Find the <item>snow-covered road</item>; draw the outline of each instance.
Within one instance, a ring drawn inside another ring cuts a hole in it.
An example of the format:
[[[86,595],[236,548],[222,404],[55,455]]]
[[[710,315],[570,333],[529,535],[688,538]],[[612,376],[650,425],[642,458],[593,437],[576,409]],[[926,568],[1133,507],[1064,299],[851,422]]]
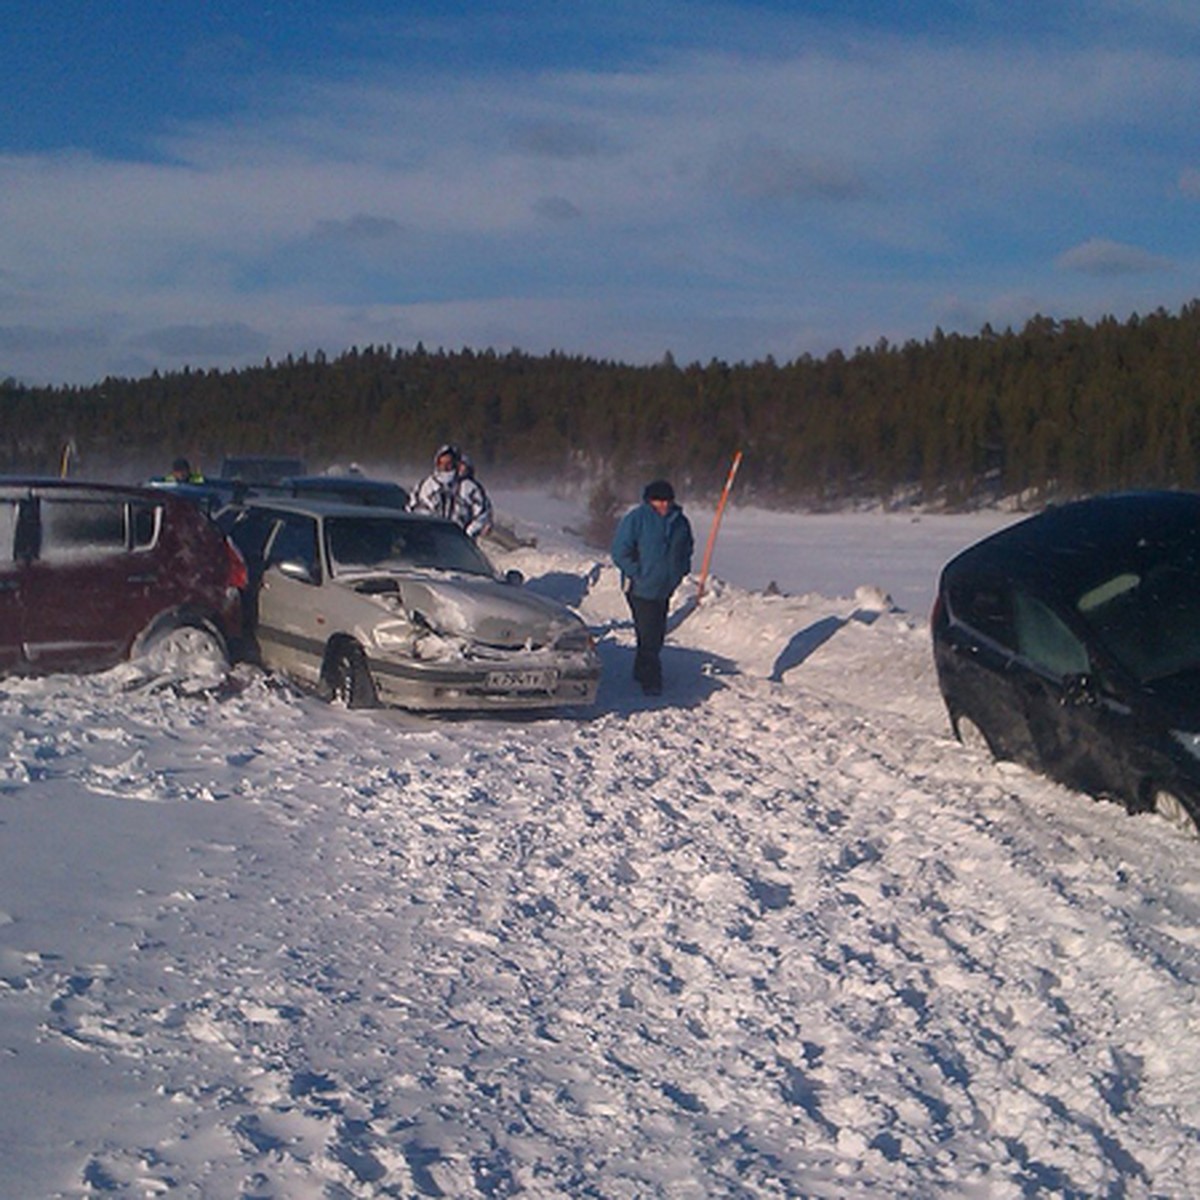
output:
[[[230,689],[196,692],[140,682],[133,673],[0,683],[0,1081],[0,1194],[11,1197],[181,1194],[210,1197],[557,1196],[1189,1196],[1200,1176],[1199,849],[1164,826],[965,752],[951,741],[936,693],[924,614],[893,611],[875,586],[847,595],[765,595],[718,582],[671,635],[665,697],[648,702],[628,683],[632,641],[614,576],[580,548],[544,544],[513,557],[535,588],[573,596],[601,639],[606,676],[594,711],[533,720],[341,713],[240,667]]]

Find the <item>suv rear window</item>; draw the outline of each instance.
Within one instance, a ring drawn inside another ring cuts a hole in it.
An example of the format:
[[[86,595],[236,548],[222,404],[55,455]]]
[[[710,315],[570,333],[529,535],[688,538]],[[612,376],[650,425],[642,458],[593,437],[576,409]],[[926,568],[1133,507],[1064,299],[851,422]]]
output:
[[[40,557],[49,560],[77,559],[121,553],[131,549],[147,549],[153,545],[157,537],[160,508],[151,504],[130,504],[119,498],[94,499],[42,497],[40,501]]]

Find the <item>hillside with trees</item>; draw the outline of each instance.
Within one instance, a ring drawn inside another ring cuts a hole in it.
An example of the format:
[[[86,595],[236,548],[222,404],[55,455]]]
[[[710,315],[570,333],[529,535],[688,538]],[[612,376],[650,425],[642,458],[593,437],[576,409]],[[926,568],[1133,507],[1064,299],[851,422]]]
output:
[[[1088,323],[1036,317],[1020,329],[966,336],[935,333],[930,339],[794,360],[677,365],[670,355],[648,367],[559,354],[535,357],[517,351],[354,348],[333,359],[317,354],[240,370],[171,372],[140,379],[111,378],[84,388],[27,388],[10,380],[0,385],[0,471],[57,473],[64,443],[74,442],[83,463],[135,461],[166,464],[178,452],[214,467],[226,453],[302,454],[314,467],[351,460],[425,465],[436,444],[451,439],[470,451],[487,478],[605,482],[626,491],[651,474],[669,474],[693,494],[716,490],[735,448],[746,452],[738,493],[765,503],[830,506],[898,498],[957,507],[1015,493],[1050,498],[1132,486],[1200,487],[1200,300],[1179,311]]]

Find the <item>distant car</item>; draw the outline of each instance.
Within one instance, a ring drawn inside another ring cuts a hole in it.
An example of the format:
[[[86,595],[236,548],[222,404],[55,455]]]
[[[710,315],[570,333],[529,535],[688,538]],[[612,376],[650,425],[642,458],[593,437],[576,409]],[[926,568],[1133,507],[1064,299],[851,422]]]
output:
[[[303,476],[306,470],[304,461],[296,457],[251,455],[247,456],[228,456],[223,460],[220,473],[221,479],[246,484],[274,483],[285,478]]]
[[[403,510],[408,506],[409,494],[401,485],[356,474],[344,475],[321,475],[284,478],[274,487],[283,494],[298,498],[331,500],[376,507],[385,507]]]
[[[406,509],[409,497],[408,491],[398,484],[357,474],[276,476],[271,465],[286,465],[294,460],[253,460],[257,465],[244,469],[244,475],[181,482],[168,478],[148,480],[144,486],[164,489],[192,500],[212,516],[228,505],[240,503],[249,496],[325,499],[369,506]],[[240,469],[237,464],[252,460],[233,460],[232,470]]]
[[[0,671],[24,674],[104,669],[132,656],[153,651],[175,655],[229,658],[230,643],[241,635],[241,589],[246,583],[245,561],[196,505],[163,491],[70,481],[0,478]]]
[[[1082,791],[1122,801],[1131,812],[1157,811],[1192,836],[1200,834],[1200,494],[1145,492],[1105,496],[1054,507],[994,534],[950,560],[942,572],[931,622],[937,677],[957,738],[985,746],[995,757],[1018,761]]]
[[[263,666],[283,672],[350,707],[371,707],[381,703],[422,710],[509,709],[591,704],[595,699],[600,668],[592,637],[581,619],[563,605],[524,589],[517,578],[501,579],[469,537],[454,523],[423,515],[314,500],[250,498],[220,518],[250,564],[255,639]]]

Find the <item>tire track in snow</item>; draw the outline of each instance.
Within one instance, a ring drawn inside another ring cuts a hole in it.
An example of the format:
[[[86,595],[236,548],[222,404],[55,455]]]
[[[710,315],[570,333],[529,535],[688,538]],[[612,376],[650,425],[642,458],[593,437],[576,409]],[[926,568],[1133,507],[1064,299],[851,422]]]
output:
[[[31,719],[8,762],[11,788],[49,787],[98,767],[113,797],[165,799],[241,816],[186,850],[194,863],[188,888],[131,910],[129,948],[90,965],[24,960],[25,999],[43,998],[47,1034],[146,1073],[167,1099],[153,1155],[119,1132],[89,1153],[81,1174],[94,1190],[149,1189],[183,1173],[216,1195],[339,1188],[350,1194],[493,1195],[597,1191],[606,1195],[926,1195],[978,1187],[996,1196],[1183,1194],[1198,1171],[1194,1079],[1170,1050],[1190,1039],[1196,955],[1184,936],[1195,906],[1178,846],[1151,820],[1130,821],[1024,774],[974,761],[921,721],[814,689],[801,673],[781,684],[732,676],[702,704],[508,726],[486,721],[395,727],[270,695],[172,712],[147,696],[119,737],[74,742],[62,714]],[[1141,854],[1179,887],[1158,898],[1138,887]],[[83,719],[96,703],[65,690]]]

